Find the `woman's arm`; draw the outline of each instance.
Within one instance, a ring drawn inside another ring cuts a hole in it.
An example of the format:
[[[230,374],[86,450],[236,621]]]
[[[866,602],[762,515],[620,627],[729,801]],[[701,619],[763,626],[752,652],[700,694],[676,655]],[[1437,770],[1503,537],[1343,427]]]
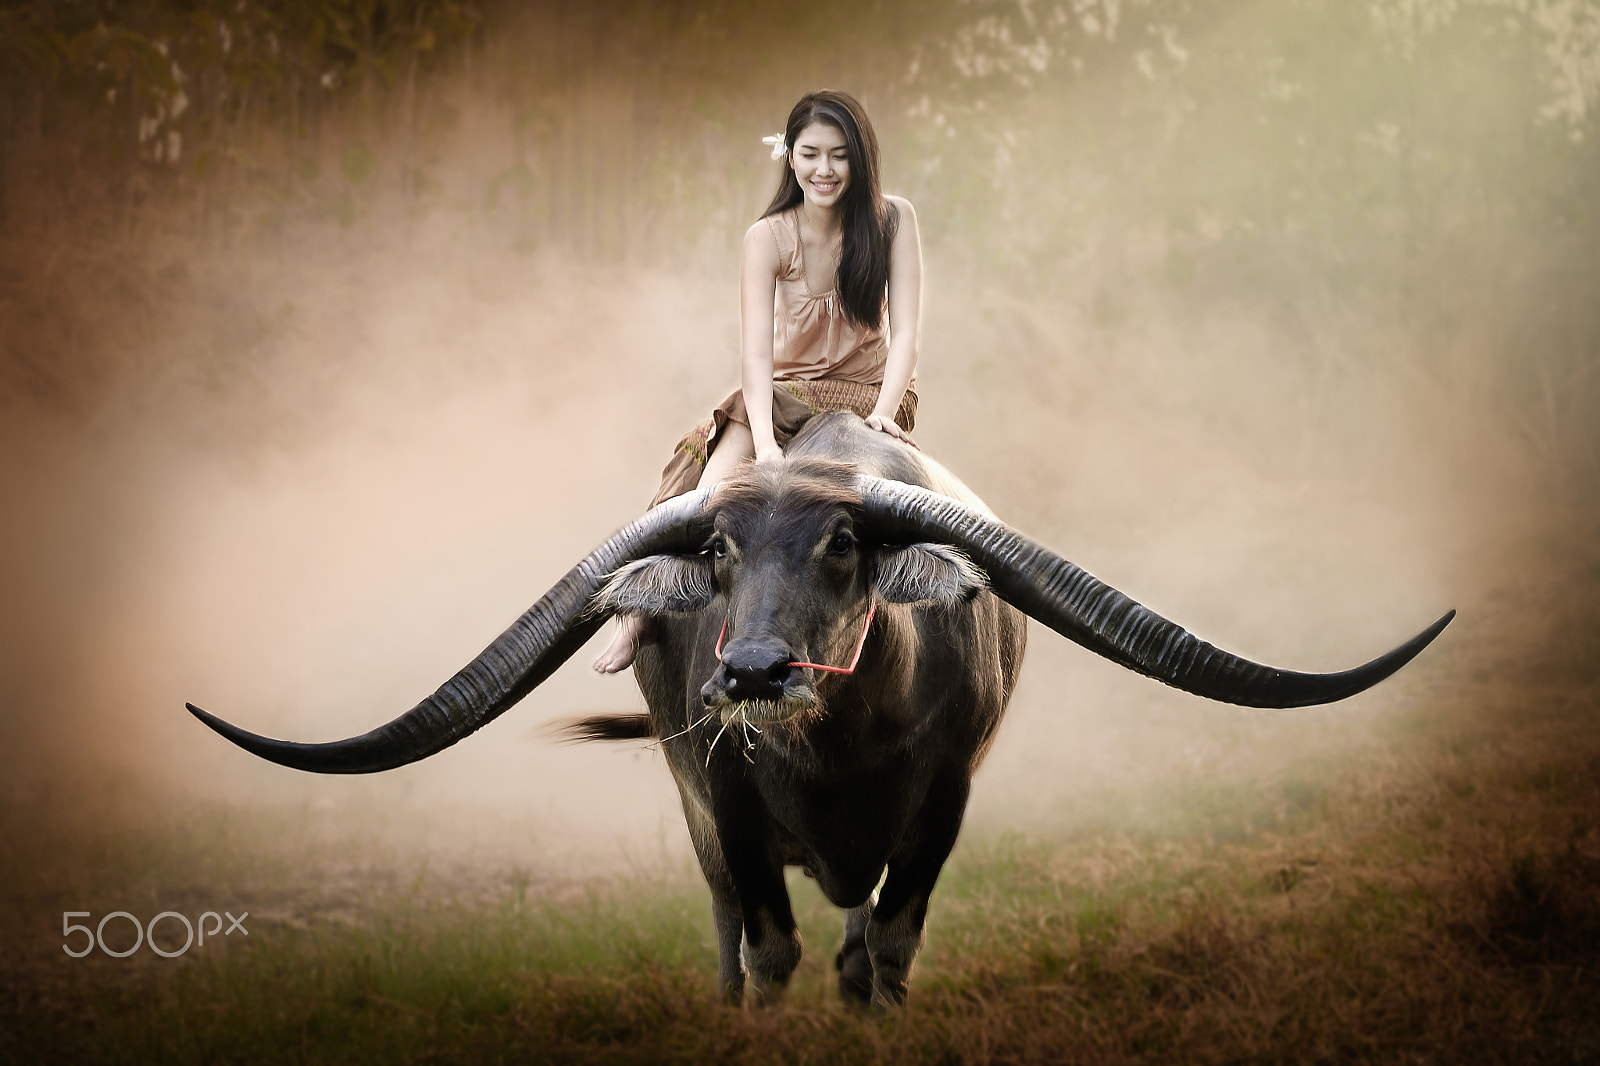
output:
[[[779,264],[776,242],[766,219],[762,217],[748,229],[744,239],[741,262],[741,327],[742,339],[741,386],[754,443],[756,461],[781,457],[782,453],[776,442],[771,418],[776,278]]]
[[[896,196],[887,198],[899,212],[898,228],[892,245],[888,289],[890,341],[879,398],[867,422],[868,426],[910,443],[912,439],[893,421],[911,381],[919,355],[922,272],[920,239],[915,212],[909,201]]]

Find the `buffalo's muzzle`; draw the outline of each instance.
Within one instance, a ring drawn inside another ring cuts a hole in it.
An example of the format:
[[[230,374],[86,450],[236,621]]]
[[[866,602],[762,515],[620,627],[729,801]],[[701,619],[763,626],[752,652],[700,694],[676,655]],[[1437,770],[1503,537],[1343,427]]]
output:
[[[700,691],[709,704],[730,701],[766,701],[783,699],[791,681],[796,680],[797,671],[790,664],[794,657],[792,651],[782,642],[769,638],[751,638],[731,641],[724,648],[718,668]]]

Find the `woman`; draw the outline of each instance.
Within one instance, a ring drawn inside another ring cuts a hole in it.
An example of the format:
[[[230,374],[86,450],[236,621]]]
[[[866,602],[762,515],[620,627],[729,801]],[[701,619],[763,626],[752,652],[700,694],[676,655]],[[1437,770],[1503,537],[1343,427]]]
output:
[[[787,162],[779,189],[763,216],[745,233],[741,261],[742,386],[678,444],[652,505],[725,477],[742,461],[782,458],[782,447],[810,417],[825,410],[850,409],[863,417],[869,427],[910,444],[916,409],[914,374],[918,353],[921,293],[920,241],[914,209],[907,200],[880,192],[878,140],[861,105],[845,93],[826,90],[805,95],[793,108],[773,155]],[[630,665],[648,630],[644,616],[624,615],[612,644],[593,662],[595,671],[611,674]]]

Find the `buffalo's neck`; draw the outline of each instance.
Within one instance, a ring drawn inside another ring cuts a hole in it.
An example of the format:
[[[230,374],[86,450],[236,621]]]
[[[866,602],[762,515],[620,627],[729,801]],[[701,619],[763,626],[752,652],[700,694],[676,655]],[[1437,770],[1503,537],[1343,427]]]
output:
[[[867,757],[843,761],[819,773],[812,758],[790,761],[787,753],[768,748],[756,757],[769,759],[766,771],[751,774],[765,813],[782,844],[785,863],[807,868],[831,902],[844,908],[863,904],[879,880],[896,847],[923,804],[932,776],[930,763],[906,758],[903,747],[897,757],[887,749],[865,753]]]

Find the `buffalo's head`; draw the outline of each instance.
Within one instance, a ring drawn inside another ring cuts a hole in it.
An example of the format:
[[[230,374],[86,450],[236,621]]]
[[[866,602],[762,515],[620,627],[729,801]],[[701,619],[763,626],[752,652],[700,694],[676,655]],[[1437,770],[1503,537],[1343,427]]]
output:
[[[759,724],[780,721],[820,705],[816,679],[827,672],[816,664],[846,663],[866,633],[873,603],[953,606],[967,601],[987,584],[985,576],[958,548],[939,542],[886,543],[866,513],[853,467],[836,461],[815,458],[751,465],[741,477],[722,484],[709,503],[710,533],[696,555],[662,554],[641,558],[615,571],[594,599],[597,610],[688,614],[714,607],[724,618],[718,666],[700,690],[708,707],[727,717],[735,706],[746,720]]]

